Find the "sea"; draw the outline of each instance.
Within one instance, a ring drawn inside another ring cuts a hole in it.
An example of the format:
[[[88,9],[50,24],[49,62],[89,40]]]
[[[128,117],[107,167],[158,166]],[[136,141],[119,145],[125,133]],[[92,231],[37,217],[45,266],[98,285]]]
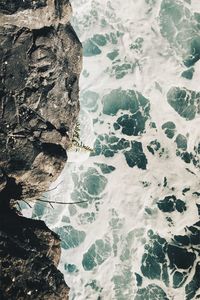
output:
[[[75,147],[68,151],[68,161],[61,175],[44,196],[52,204],[37,202],[29,213],[33,218],[44,220],[50,228],[61,236],[62,255],[59,267],[70,289],[70,300],[183,300],[200,299],[200,155],[200,0],[72,0],[73,16],[71,22],[78,37],[83,45],[83,68],[80,80],[80,143],[83,147]],[[62,202],[65,204],[57,204],[53,202]]]

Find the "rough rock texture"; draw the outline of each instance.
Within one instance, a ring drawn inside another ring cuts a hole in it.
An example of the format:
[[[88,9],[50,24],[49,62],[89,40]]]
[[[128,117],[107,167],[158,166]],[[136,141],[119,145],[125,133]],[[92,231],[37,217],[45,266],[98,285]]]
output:
[[[20,215],[15,207],[16,201],[20,199],[25,201],[34,200],[43,192],[47,190],[51,182],[58,177],[67,159],[66,151],[71,141],[79,110],[78,91],[78,82],[82,64],[82,47],[70,23],[71,7],[68,0],[0,0],[0,144],[0,282],[0,299],[12,300],[23,299],[68,299],[68,293],[69,289],[64,281],[63,276],[56,268],[60,257],[60,241],[58,236],[47,228],[43,222],[27,219]]]
[[[0,300],[33,299],[33,300],[40,299],[68,299],[68,295],[69,289],[66,284],[62,275],[56,268],[60,258],[60,241],[58,236],[47,228],[44,222],[25,218],[18,215],[14,208],[9,208],[10,197],[14,200],[20,197],[21,191],[21,185],[16,183],[13,178],[7,178],[7,182],[6,186],[0,193],[0,280]]]
[[[70,11],[70,6],[68,2],[63,0],[51,1],[48,8],[48,1],[13,1],[0,1],[1,12],[9,14],[9,25],[1,21],[0,32],[0,56],[1,62],[0,85],[0,166],[11,176],[15,177],[17,181],[23,183],[23,189],[26,199],[34,197],[40,191],[44,191],[60,172],[67,158],[66,149],[70,140],[79,109],[78,94],[78,79],[81,68],[81,45],[70,24],[61,24],[67,19],[66,15],[63,22],[62,15],[63,11]],[[48,10],[51,15],[54,7],[54,16],[51,16],[51,21],[55,19],[51,26],[47,26],[43,10]],[[42,28],[38,28],[38,22],[32,19],[32,12],[36,15],[38,10],[38,20],[43,20]],[[25,14],[27,19],[25,23],[28,27],[20,27],[21,17]]]

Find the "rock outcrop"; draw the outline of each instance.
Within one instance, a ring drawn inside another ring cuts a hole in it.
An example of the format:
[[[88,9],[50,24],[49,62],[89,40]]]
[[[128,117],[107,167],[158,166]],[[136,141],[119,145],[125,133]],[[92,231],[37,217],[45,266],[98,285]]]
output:
[[[49,1],[41,0],[35,1],[29,0],[19,1],[1,1],[0,6],[1,13],[0,18],[0,56],[1,62],[0,85],[0,166],[11,176],[15,177],[17,181],[23,183],[23,192],[26,199],[35,197],[41,191],[45,191],[48,186],[60,173],[67,158],[66,152],[74,127],[79,109],[78,94],[78,79],[81,68],[81,45],[74,31],[69,22],[71,7],[68,1],[61,0]]]
[[[56,268],[59,262],[61,251],[59,237],[54,233],[48,229],[44,222],[30,219],[19,216],[14,208],[10,208],[10,198],[14,200],[20,197],[21,191],[21,185],[16,183],[15,179],[11,178],[7,178],[7,182],[6,186],[0,193],[0,279],[0,300],[24,300],[28,299],[37,300],[42,299],[51,300],[61,299],[66,300],[68,297],[69,289],[65,282],[62,274]]]
[[[68,288],[64,281],[63,276],[56,268],[60,255],[60,246],[59,237],[48,229],[43,222],[36,221],[20,216],[14,206],[16,200],[30,201],[35,199],[49,188],[50,183],[58,177],[67,159],[67,149],[70,144],[79,112],[78,87],[78,82],[82,64],[82,47],[70,23],[71,6],[68,0],[0,0],[0,150],[0,289],[0,299],[68,299]]]

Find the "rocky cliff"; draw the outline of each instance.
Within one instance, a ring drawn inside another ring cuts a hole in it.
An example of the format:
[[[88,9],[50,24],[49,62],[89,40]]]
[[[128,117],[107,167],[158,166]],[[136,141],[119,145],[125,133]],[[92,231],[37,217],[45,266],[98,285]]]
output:
[[[0,299],[68,299],[68,288],[64,281],[62,274],[56,269],[60,255],[60,246],[59,237],[48,229],[43,222],[27,219],[19,215],[15,207],[16,201],[20,199],[26,201],[34,200],[49,188],[50,183],[58,177],[67,159],[67,149],[71,141],[79,111],[78,90],[78,82],[81,69],[82,47],[70,23],[71,7],[68,0],[0,0],[0,107],[0,247]]]

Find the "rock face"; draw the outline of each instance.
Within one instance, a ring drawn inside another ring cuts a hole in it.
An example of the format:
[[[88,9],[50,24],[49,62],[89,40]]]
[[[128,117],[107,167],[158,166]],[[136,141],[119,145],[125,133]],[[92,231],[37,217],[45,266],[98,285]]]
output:
[[[68,295],[69,289],[65,282],[62,274],[56,268],[60,258],[60,241],[58,236],[47,228],[44,222],[25,218],[18,215],[14,209],[9,209],[9,198],[15,199],[19,197],[21,192],[21,186],[15,182],[14,178],[7,178],[7,186],[1,191],[0,196],[1,201],[0,204],[0,300],[31,299],[68,299]]]
[[[1,1],[0,8],[3,15],[0,28],[0,55],[1,63],[0,86],[0,166],[11,176],[15,177],[17,181],[23,183],[23,192],[26,199],[35,197],[40,191],[44,191],[60,172],[67,158],[66,152],[74,127],[79,109],[78,94],[78,80],[81,68],[81,45],[69,22],[69,13],[71,9],[69,2],[64,0],[46,1],[42,0],[36,1],[13,1]],[[22,18],[26,19],[22,28],[21,26]],[[46,13],[50,15],[46,21]]]
[[[59,237],[47,228],[43,222],[27,219],[19,215],[13,204],[19,199],[27,201],[36,199],[42,193],[47,190],[51,182],[58,177],[67,159],[66,151],[71,141],[79,110],[78,89],[78,82],[82,64],[82,46],[70,24],[71,6],[68,0],[0,0],[0,150],[0,289],[0,299],[68,299],[68,288],[61,273],[56,269],[60,256],[60,242]]]

